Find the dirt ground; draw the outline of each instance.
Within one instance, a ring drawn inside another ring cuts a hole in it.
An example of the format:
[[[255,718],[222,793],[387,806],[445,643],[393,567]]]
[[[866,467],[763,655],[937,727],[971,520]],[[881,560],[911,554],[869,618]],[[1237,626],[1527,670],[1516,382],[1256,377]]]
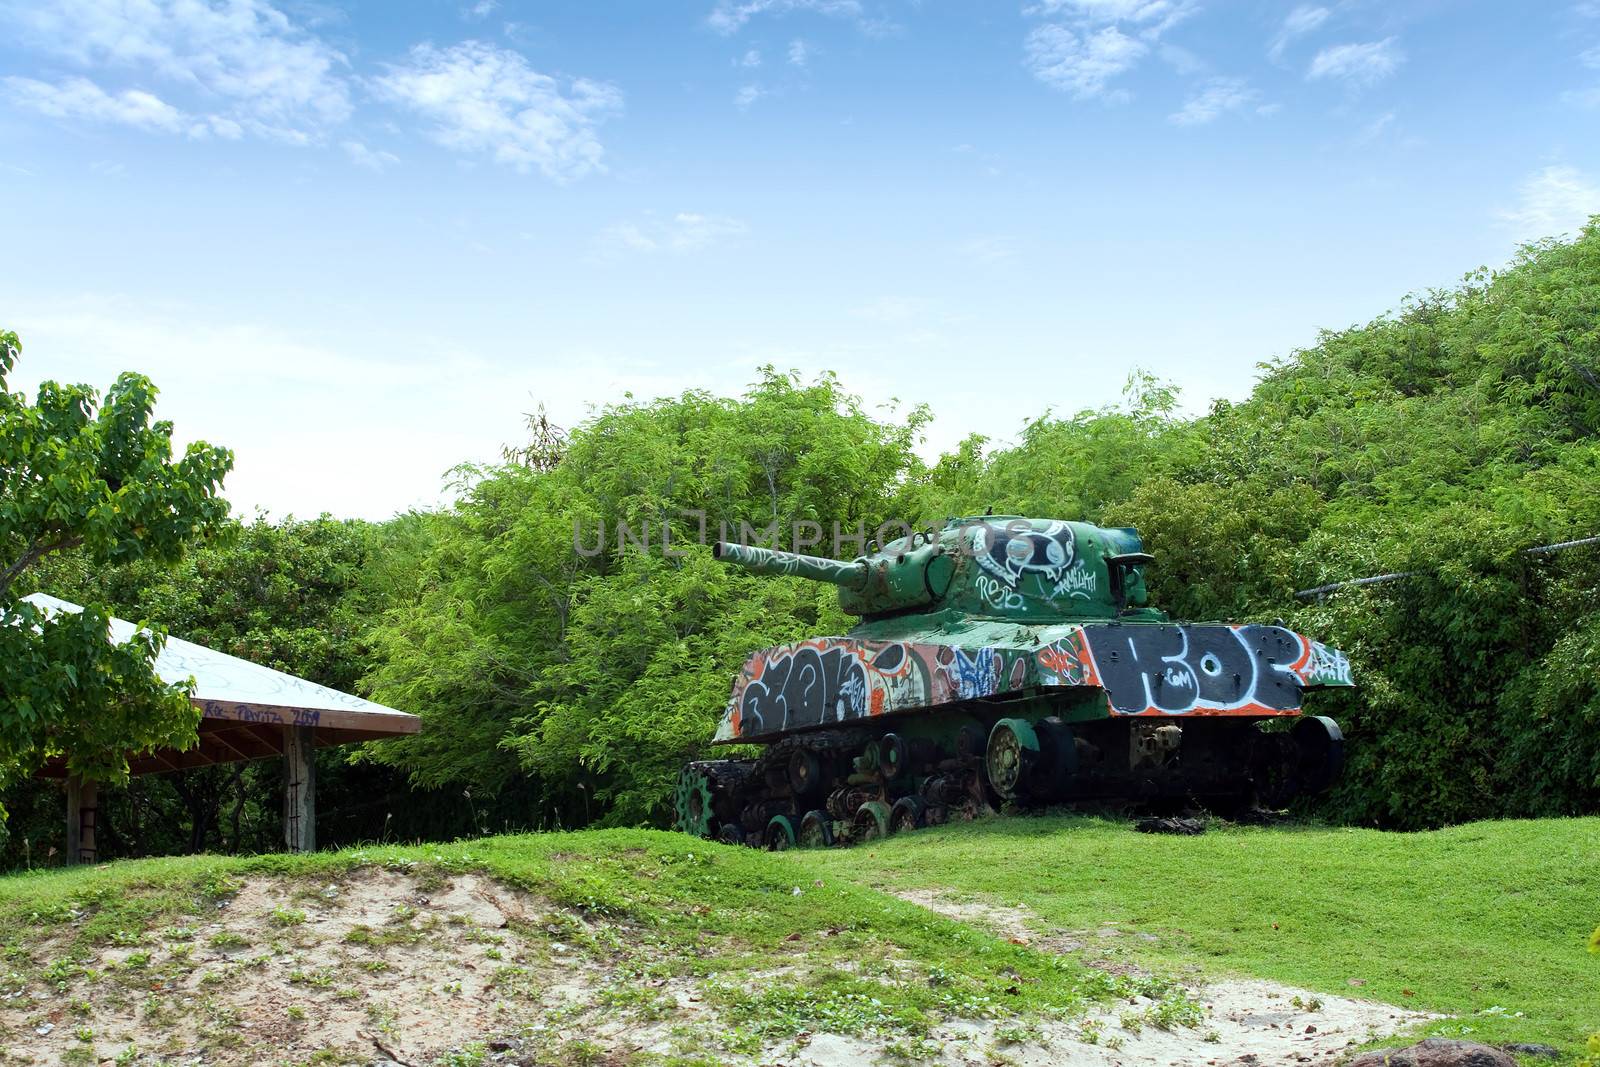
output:
[[[1220,981],[1193,989],[1207,1009],[1202,1025],[1164,1030],[1126,1022],[1151,1003],[1137,999],[1070,1022],[949,1021],[908,1049],[903,1040],[810,1033],[745,1058],[715,1051],[719,1020],[691,979],[636,976],[623,981],[590,950],[628,934],[596,926],[548,903],[470,873],[423,886],[402,872],[370,868],[339,884],[307,887],[265,877],[248,880],[204,922],[77,962],[52,992],[11,975],[0,997],[1,1062],[42,1064],[157,1063],[241,1064],[322,1062],[465,1066],[494,1062],[607,1064],[753,1062],[801,1067],[846,1067],[909,1054],[929,1064],[1097,1067],[1330,1064],[1358,1043],[1406,1028],[1426,1017],[1397,1008],[1252,980]],[[1116,929],[1043,933],[1024,911],[913,894],[913,902],[1047,952],[1078,952],[1102,939],[1140,935]],[[63,945],[46,940],[33,958],[42,963]]]

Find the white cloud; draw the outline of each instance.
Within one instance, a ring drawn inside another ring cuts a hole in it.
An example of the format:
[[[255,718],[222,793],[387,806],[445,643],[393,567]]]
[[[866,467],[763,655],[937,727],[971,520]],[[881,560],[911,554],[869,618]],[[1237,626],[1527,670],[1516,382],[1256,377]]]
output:
[[[213,115],[205,118],[205,126],[210,133],[228,140],[237,140],[243,138],[243,127],[236,121],[220,116]]]
[[[1023,10],[1026,15],[1058,18],[1035,27],[1024,41],[1024,65],[1038,80],[1081,99],[1100,97],[1119,100],[1127,94],[1109,89],[1108,82],[1136,66],[1166,31],[1198,10],[1195,0],[1042,0]],[[1203,62],[1183,49],[1165,47],[1162,55],[1178,69],[1199,69]]]
[[[1404,53],[1395,45],[1395,38],[1390,37],[1381,41],[1340,45],[1327,48],[1317,53],[1308,69],[1308,80],[1330,78],[1341,80],[1356,88],[1370,86],[1392,75],[1405,60]]]
[[[1177,74],[1187,76],[1203,72],[1208,69],[1208,64],[1193,52],[1169,43],[1164,43],[1159,46],[1158,53],[1161,59],[1169,65]]]
[[[1398,117],[1394,111],[1388,111],[1374,118],[1362,127],[1356,138],[1357,143],[1366,143],[1377,139],[1392,127]]]
[[[479,0],[471,5],[462,13],[465,17],[473,19],[484,19],[499,7],[497,0]]]
[[[441,50],[428,43],[413,47],[407,64],[389,66],[389,72],[372,83],[382,96],[412,110],[435,123],[430,136],[449,149],[471,154],[484,154],[523,173],[536,168],[552,179],[566,180],[603,170],[603,150],[595,131],[598,122],[622,105],[622,93],[614,86],[581,78],[568,81],[565,87],[553,77],[534,71],[520,53],[481,42],[470,41]]]
[[[757,68],[761,66],[762,58],[760,51],[756,49],[750,49],[738,60],[736,65],[743,68]]]
[[[647,219],[641,222],[623,222],[614,224],[602,230],[595,241],[590,259],[599,262],[613,262],[632,254],[690,254],[735,240],[748,232],[748,227],[738,219],[695,212],[680,212],[667,219]]]
[[[1248,87],[1240,78],[1216,78],[1208,81],[1200,91],[1190,96],[1181,109],[1169,116],[1169,121],[1179,125],[1206,125],[1228,112],[1241,110],[1255,102],[1260,95],[1257,91]]]
[[[1031,31],[1025,43],[1025,64],[1034,77],[1053,88],[1071,93],[1075,98],[1084,99],[1108,95],[1107,82],[1133,67],[1149,51],[1146,45],[1109,26],[1081,37],[1061,25],[1052,23],[1040,26]]]
[[[20,77],[5,77],[0,83],[4,85],[8,96],[18,105],[53,118],[113,123],[170,133],[181,132],[188,124],[183,112],[150,93],[139,90],[127,90],[117,93],[108,93],[93,82],[81,77],[70,78],[56,84]]]
[[[1141,27],[1141,35],[1153,39],[1198,10],[1198,5],[1192,0],[1043,0],[1025,11],[1028,15],[1067,16],[1091,25],[1101,26],[1126,23]]]
[[[1526,179],[1519,190],[1519,199],[1515,207],[1499,212],[1501,220],[1513,229],[1518,240],[1531,240],[1573,233],[1581,229],[1592,215],[1600,213],[1600,188],[1591,179],[1571,166],[1555,165],[1547,167]]]
[[[787,60],[790,65],[800,68],[804,68],[808,65],[810,53],[809,47],[803,39],[794,39],[788,47]]]
[[[746,111],[760,98],[770,94],[756,84],[748,84],[743,86],[736,92],[734,101],[739,110]]]
[[[341,122],[351,113],[346,57],[264,0],[236,0],[220,5],[192,0],[59,0],[55,3],[3,8],[3,17],[17,24],[21,39],[98,72],[127,70],[228,102],[226,120],[279,139],[308,139],[308,132]]]
[[[399,162],[398,157],[387,151],[372,149],[363,142],[351,140],[342,143],[342,148],[353,163],[364,168],[380,172]]]
[[[766,14],[785,14],[793,12],[807,12],[854,21],[869,29],[874,23],[867,17],[860,0],[719,0],[706,22],[718,33],[730,35],[738,31],[755,16]]]
[[[1328,8],[1318,6],[1302,5],[1292,10],[1282,24],[1269,49],[1269,56],[1274,63],[1280,61],[1285,50],[1292,41],[1313,32],[1324,24],[1331,14]]]

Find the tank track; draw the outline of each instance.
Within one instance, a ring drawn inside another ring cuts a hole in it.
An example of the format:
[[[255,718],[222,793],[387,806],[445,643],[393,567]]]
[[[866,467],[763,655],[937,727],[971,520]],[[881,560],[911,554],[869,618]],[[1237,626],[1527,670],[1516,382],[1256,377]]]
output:
[[[1342,736],[1332,720],[1305,716],[1287,731],[1263,732],[1253,720],[1201,719],[1179,724],[1168,718],[1102,720],[1070,725],[1057,718],[963,717],[930,734],[908,732],[928,724],[905,722],[903,734],[887,719],[859,728],[815,731],[779,739],[755,758],[698,761],[685,766],[674,793],[674,828],[696,836],[775,850],[857,843],[947,822],[970,820],[1008,806],[1021,809],[1076,802],[1118,803],[1159,815],[1190,805],[1221,811],[1283,807],[1297,796],[1322,791],[1336,778],[1342,758]]]

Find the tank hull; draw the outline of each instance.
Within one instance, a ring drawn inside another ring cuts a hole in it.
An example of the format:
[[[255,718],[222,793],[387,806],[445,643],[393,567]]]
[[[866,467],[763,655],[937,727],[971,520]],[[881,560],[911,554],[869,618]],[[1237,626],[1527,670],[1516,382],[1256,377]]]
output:
[[[852,637],[824,637],[763,650],[751,656],[740,674],[715,739],[716,743],[772,742],[786,736],[891,716],[915,715],[958,704],[1033,695],[1056,701],[1060,715],[1072,722],[1127,716],[1158,717],[1237,716],[1263,718],[1301,715],[1303,691],[1311,687],[1351,685],[1349,665],[1343,654],[1279,626],[1153,623],[1010,627],[1014,633],[985,633],[985,642],[882,640]]]

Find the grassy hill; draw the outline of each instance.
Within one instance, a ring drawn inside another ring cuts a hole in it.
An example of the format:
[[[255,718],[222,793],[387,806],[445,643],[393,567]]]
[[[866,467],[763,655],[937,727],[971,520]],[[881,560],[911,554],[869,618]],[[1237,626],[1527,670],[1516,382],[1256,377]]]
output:
[[[814,868],[871,885],[939,890],[1027,907],[1043,928],[1098,931],[1109,924],[1155,937],[1120,936],[1108,949],[1151,967],[1249,973],[1328,993],[1368,997],[1454,1016],[1428,1032],[1491,1042],[1546,1042],[1576,1051],[1588,1032],[1600,1030],[1600,957],[1585,952],[1586,937],[1600,922],[1600,818],[1485,822],[1426,832],[1394,833],[1348,828],[1232,828],[1192,838],[1131,834],[1123,823],[1071,818],[1036,818],[972,824],[887,842],[870,850],[843,850],[807,858]]]
[[[1202,1048],[1217,1036],[1194,990],[1196,975],[1242,974],[1454,1016],[1428,1024],[1429,1031],[1493,1041],[1546,1041],[1574,1054],[1587,1030],[1600,1027],[1600,960],[1583,949],[1600,913],[1600,819],[1491,823],[1413,835],[1303,828],[1218,830],[1199,838],[1148,838],[1117,822],[1038,817],[937,829],[844,852],[767,854],[643,830],[499,837],[445,846],[385,847],[307,856],[136,861],[0,878],[0,938],[5,951],[0,1027],[7,1062],[152,1062],[179,1055],[221,1062],[590,1063],[707,1064],[819,1052],[837,1035],[871,1043],[837,1055],[937,1060],[963,1041],[971,1062],[1026,1062],[1021,1050],[1048,1039],[1116,1047],[1146,1031],[1172,1032]]]

